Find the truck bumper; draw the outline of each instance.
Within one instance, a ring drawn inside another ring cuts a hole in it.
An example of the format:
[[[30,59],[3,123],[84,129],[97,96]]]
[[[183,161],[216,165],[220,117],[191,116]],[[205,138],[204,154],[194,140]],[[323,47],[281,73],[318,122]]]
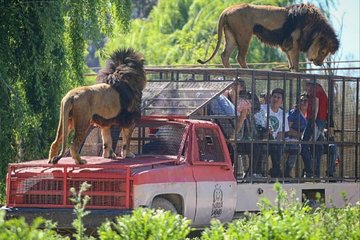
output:
[[[15,208],[1,207],[0,210],[4,210],[6,213],[6,219],[24,217],[27,223],[31,223],[35,218],[40,217],[48,220],[52,220],[53,222],[57,222],[57,228],[64,229],[73,228],[72,223],[76,216],[73,209],[65,208],[58,208],[60,209],[52,208]],[[96,228],[108,219],[109,220],[114,220],[117,216],[128,215],[132,214],[132,210],[119,210],[113,209],[109,210],[89,209],[90,213],[83,218],[83,223],[86,228]]]

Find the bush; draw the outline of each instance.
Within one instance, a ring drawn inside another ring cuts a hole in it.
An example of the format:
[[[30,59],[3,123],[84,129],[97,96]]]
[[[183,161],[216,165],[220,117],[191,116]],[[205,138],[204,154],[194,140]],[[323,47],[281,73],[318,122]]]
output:
[[[327,208],[323,205],[314,211],[308,205],[302,203],[292,195],[289,202],[284,190],[282,190],[280,184],[276,182],[275,189],[278,192],[275,206],[267,199],[262,199],[259,204],[260,212],[257,214],[246,214],[246,217],[229,223],[227,228],[223,232],[221,223],[217,220],[211,221],[211,227],[204,230],[201,239],[217,240],[224,239],[312,239],[360,239],[360,202],[355,206],[348,205],[343,209]]]
[[[313,239],[319,240],[336,239],[360,239],[360,201],[354,206],[348,204],[343,209],[327,208],[323,205],[314,210],[308,205],[295,198],[295,193],[289,199],[280,184],[276,182],[275,187],[277,194],[275,204],[264,198],[259,203],[260,212],[256,214],[247,214],[243,218],[224,225],[215,219],[211,221],[211,227],[204,230],[201,236],[202,240],[245,239]],[[132,215],[119,216],[113,221],[107,221],[100,226],[97,232],[101,240],[131,239],[186,239],[191,230],[190,221],[179,215],[166,211],[140,208],[133,211]],[[49,239],[69,239],[59,235],[53,230],[56,225],[41,218],[36,219],[31,225],[27,224],[23,218],[4,221],[4,212],[0,211],[0,239]],[[94,239],[94,237],[85,235],[85,229],[82,222],[83,217],[90,212],[84,209],[89,200],[89,196],[84,196],[84,192],[89,188],[89,184],[83,183],[78,192],[72,189],[73,196],[71,200],[75,203],[74,210],[78,218],[72,222],[76,232],[72,237],[77,240]]]
[[[98,231],[99,238],[103,240],[126,239],[130,240],[135,239],[167,239],[172,240],[181,239],[185,239],[191,230],[190,226],[190,221],[177,214],[175,215],[168,211],[158,210],[140,208],[135,210],[134,210],[132,215],[121,216],[116,218],[115,222],[108,221],[101,225]]]
[[[329,239],[360,239],[360,202],[356,202],[358,203],[353,207],[350,203],[344,208],[339,209],[333,208],[327,209],[323,209],[318,213],[321,215],[322,223],[321,229],[323,234]],[[324,237],[321,239],[325,239]]]
[[[1,182],[0,183],[0,206],[3,205],[5,205],[6,201],[6,187],[5,183]]]
[[[15,239],[38,240],[46,240],[65,239],[69,239],[59,235],[53,230],[57,225],[49,221],[43,220],[45,219],[39,218],[35,219],[31,225],[29,225],[26,223],[24,218],[16,219],[12,219],[4,222],[4,218],[5,212],[0,210],[0,239]]]
[[[91,212],[84,209],[88,203],[90,199],[91,198],[87,195],[82,195],[92,186],[86,182],[83,182],[80,186],[78,193],[74,187],[70,188],[70,192],[72,193],[72,198],[71,196],[70,201],[74,203],[74,212],[77,217],[77,218],[73,220],[72,225],[75,229],[75,233],[73,234],[73,238],[79,240],[93,240],[94,238],[90,236],[85,235],[86,229],[83,223],[83,218]]]

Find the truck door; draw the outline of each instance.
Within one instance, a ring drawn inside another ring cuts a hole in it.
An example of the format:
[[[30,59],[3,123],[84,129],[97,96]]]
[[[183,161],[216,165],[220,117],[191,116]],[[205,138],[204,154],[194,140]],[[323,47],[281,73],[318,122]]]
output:
[[[196,184],[196,208],[195,219],[193,225],[195,226],[208,224],[212,218],[216,218],[223,222],[230,221],[233,217],[236,204],[236,181],[233,174],[230,157],[225,142],[225,140],[218,128],[211,125],[212,128],[208,126],[204,127],[196,127],[192,129],[195,137],[192,139],[193,153],[193,173]]]

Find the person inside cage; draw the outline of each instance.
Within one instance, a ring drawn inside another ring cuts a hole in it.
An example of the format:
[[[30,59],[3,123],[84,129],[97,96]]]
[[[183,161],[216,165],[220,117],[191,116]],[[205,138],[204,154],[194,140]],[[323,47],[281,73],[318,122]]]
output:
[[[263,143],[256,144],[256,151],[254,151],[253,173],[254,177],[262,177],[261,169],[260,169],[262,161],[267,157],[269,153],[272,163],[272,167],[269,172],[271,177],[275,178],[282,177],[281,164],[281,160],[283,155],[284,149],[284,144],[278,144],[278,140],[284,140],[285,134],[289,131],[289,127],[288,120],[282,108],[281,107],[283,103],[285,93],[283,89],[279,88],[276,88],[271,91],[270,103],[268,104],[261,105],[261,108],[259,112],[255,114],[255,120],[256,126],[259,132],[264,132],[260,135],[264,135],[261,137],[269,140],[269,144],[266,143],[262,144]]]
[[[328,104],[328,98],[323,88],[320,84],[315,81],[311,80],[304,80],[303,83],[305,90],[308,94],[308,108],[306,114],[307,124],[304,131],[302,138],[303,143],[301,145],[301,153],[304,163],[304,177],[320,177],[320,164],[321,156],[323,152],[323,144],[316,144],[316,142],[324,141],[324,130],[326,127],[327,122]],[[311,151],[311,145],[315,146],[315,151]],[[308,143],[311,140],[313,140],[315,144]],[[315,165],[315,173],[313,170]]]
[[[285,167],[284,174],[285,177],[291,177],[291,172],[299,155],[300,151],[300,142],[301,138],[306,126],[307,122],[305,115],[307,111],[308,105],[308,97],[307,93],[302,93],[299,98],[299,101],[295,104],[294,108],[291,109],[288,114],[289,131],[287,134],[286,142],[294,142],[292,143],[286,144],[285,151],[287,154],[287,159],[285,163]]]
[[[221,129],[226,139],[230,140],[235,139],[238,141],[247,141],[252,138],[253,122],[252,114],[253,108],[257,111],[260,105],[256,95],[252,96],[251,92],[246,91],[245,81],[237,77],[237,82],[234,86],[215,98],[208,104],[207,111],[209,115],[235,116],[235,108],[237,112],[237,119],[231,118],[222,118],[214,119]],[[250,154],[250,150],[251,146],[249,142],[245,142],[237,144],[237,155]],[[235,153],[234,152],[234,147],[230,141],[228,141],[228,146],[232,161],[234,160]]]

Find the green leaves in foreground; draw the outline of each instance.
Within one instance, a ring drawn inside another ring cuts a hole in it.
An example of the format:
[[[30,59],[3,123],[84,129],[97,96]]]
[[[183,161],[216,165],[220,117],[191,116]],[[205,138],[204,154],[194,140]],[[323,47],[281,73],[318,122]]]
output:
[[[188,220],[179,215],[175,215],[168,211],[148,209],[139,208],[139,209],[134,210],[131,216],[128,215],[116,218],[115,222],[108,221],[101,225],[97,232],[101,240],[105,240],[128,239],[128,240],[137,239],[169,239],[174,240],[178,239],[181,240],[186,238],[190,231],[190,220]]]
[[[83,219],[86,215],[90,214],[90,211],[84,210],[90,199],[89,195],[84,195],[84,191],[85,192],[90,189],[91,185],[86,182],[83,182],[80,187],[79,191],[77,193],[75,188],[70,188],[70,190],[73,196],[69,199],[75,204],[74,207],[74,211],[77,217],[76,218],[72,223],[73,228],[74,226],[75,232],[73,235],[74,238],[78,240],[83,240],[94,239],[94,238],[86,236],[85,233],[86,229],[83,223]]]
[[[0,239],[12,239],[41,240],[69,239],[68,238],[58,235],[53,229],[57,226],[52,223],[41,218],[38,218],[33,221],[31,225],[27,224],[23,218],[17,219],[12,219],[4,222],[4,218],[5,212],[0,210]]]
[[[354,206],[348,205],[344,208],[340,209],[320,207],[314,211],[306,204],[302,203],[296,199],[294,194],[288,199],[286,192],[282,189],[280,184],[276,182],[275,189],[277,192],[277,197],[274,205],[267,199],[262,199],[259,204],[260,212],[257,214],[246,214],[244,218],[232,222],[228,224],[227,228],[223,231],[222,226],[217,220],[213,220],[210,227],[203,232],[201,239],[207,240],[234,239],[255,239],[259,240],[266,239],[306,239],[323,240],[332,239],[360,239],[360,201]]]
[[[277,196],[274,203],[264,198],[259,203],[260,212],[256,214],[247,214],[242,218],[225,225],[216,220],[212,220],[211,227],[204,230],[200,238],[204,240],[229,240],[246,239],[266,240],[271,239],[311,240],[348,239],[355,240],[360,239],[360,201],[354,206],[348,204],[342,209],[326,208],[323,204],[315,210],[303,203],[292,194],[289,198],[278,182],[274,186]],[[113,221],[107,221],[98,228],[98,239],[104,240],[131,239],[158,239],[167,240],[186,239],[191,230],[190,221],[179,215],[175,215],[168,211],[138,208],[130,215],[118,217]],[[4,213],[0,211],[0,239],[28,239],[32,240],[39,239],[49,240],[56,239],[69,239],[60,236],[53,230],[55,225],[42,219],[37,219],[30,225],[26,224],[24,219],[15,219],[4,221]],[[75,211],[77,218],[73,223],[76,233],[72,236],[78,240],[95,239],[95,237],[85,235],[85,229],[82,222],[83,217],[90,212],[84,209],[89,199],[84,193],[89,188],[89,184],[83,183],[77,193],[74,188],[72,200],[75,204]]]

